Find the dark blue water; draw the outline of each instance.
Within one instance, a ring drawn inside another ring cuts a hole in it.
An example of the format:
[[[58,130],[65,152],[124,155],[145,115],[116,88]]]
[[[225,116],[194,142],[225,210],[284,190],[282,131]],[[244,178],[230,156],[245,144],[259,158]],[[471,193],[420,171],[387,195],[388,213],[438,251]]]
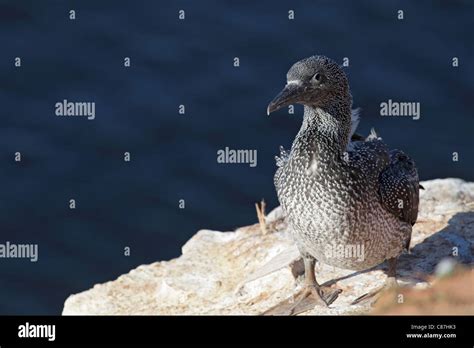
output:
[[[0,100],[1,110],[0,145],[0,242],[39,244],[39,261],[0,259],[0,314],[59,314],[66,296],[89,288],[95,283],[111,280],[141,264],[179,256],[182,244],[201,228],[225,230],[256,222],[254,203],[264,197],[271,208],[277,204],[272,178],[275,169],[274,158],[280,144],[289,147],[300,125],[302,108],[297,106],[295,116],[281,111],[267,118],[265,111],[268,103],[284,85],[286,72],[293,62],[312,54],[324,54],[342,63],[343,57],[350,57],[348,72],[355,103],[364,110],[359,130],[365,134],[374,126],[390,146],[407,150],[417,162],[421,178],[456,177],[474,180],[473,47],[474,2],[454,1],[381,2],[377,1],[212,1],[79,1],[22,1],[0,2]],[[54,103],[64,100],[96,102],[96,119],[55,117]],[[380,117],[379,104],[388,100],[421,102],[421,119]],[[258,166],[217,164],[216,151],[226,147],[258,150]],[[20,150],[24,160],[15,164],[13,154]],[[22,57],[22,68],[14,68],[14,57]],[[130,151],[132,162],[123,162],[123,152]],[[123,67],[123,57],[131,57],[131,68]],[[76,21],[68,19],[69,9],[76,9]],[[179,9],[186,10],[186,20],[178,20]],[[404,10],[405,20],[396,20],[398,9]],[[186,115],[177,114],[180,103],[186,106]],[[240,68],[233,67],[233,57],[240,57]],[[452,68],[452,57],[459,57],[459,67]],[[289,9],[295,10],[295,21],[287,18]],[[76,199],[76,210],[69,209],[70,198]],[[452,162],[452,152],[459,152],[459,162]],[[185,199],[186,209],[179,209],[178,200]],[[123,256],[125,246],[131,247],[131,256]]]

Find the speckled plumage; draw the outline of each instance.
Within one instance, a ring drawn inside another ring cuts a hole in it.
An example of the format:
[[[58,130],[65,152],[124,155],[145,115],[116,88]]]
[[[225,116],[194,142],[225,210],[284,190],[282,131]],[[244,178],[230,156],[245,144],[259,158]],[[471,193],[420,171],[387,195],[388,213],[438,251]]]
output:
[[[301,128],[296,137],[289,153],[282,149],[277,161],[278,168],[274,177],[274,181],[279,200],[294,234],[294,238],[303,256],[307,254],[324,263],[343,268],[357,270],[367,269],[399,255],[408,248],[413,224],[416,220],[418,211],[419,183],[418,176],[414,162],[400,150],[390,151],[380,138],[374,132],[362,141],[347,142],[356,127],[351,127],[351,112],[352,100],[347,79],[342,69],[333,61],[325,57],[314,56],[296,63],[289,71],[287,77],[289,84],[268,108],[270,112],[290,103],[300,103],[304,105],[304,116]],[[327,252],[329,247],[357,246],[363,246],[363,259],[354,255],[334,255]]]

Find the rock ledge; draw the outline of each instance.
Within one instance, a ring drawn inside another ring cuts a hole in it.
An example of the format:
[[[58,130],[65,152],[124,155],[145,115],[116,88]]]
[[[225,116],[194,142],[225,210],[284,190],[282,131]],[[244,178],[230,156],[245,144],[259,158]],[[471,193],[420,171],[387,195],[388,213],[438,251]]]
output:
[[[299,272],[297,260],[298,255],[282,218],[281,209],[277,208],[267,216],[267,224],[272,227],[270,232],[263,235],[258,225],[244,227],[232,232],[202,230],[195,234],[182,248],[182,255],[176,259],[140,266],[115,280],[96,285],[92,289],[70,296],[65,303],[62,315],[126,315],[191,314],[252,315],[261,313],[291,295],[301,281],[301,277],[294,279]],[[458,251],[457,262],[472,266],[472,249],[474,234],[474,184],[457,179],[437,179],[421,183],[426,189],[421,191],[420,210],[418,221],[414,228],[411,245],[411,253],[401,256],[399,264],[399,282],[417,288],[429,288],[435,267],[442,259],[453,255],[453,248]],[[358,296],[382,284],[385,278],[385,264],[364,272],[355,272],[318,264],[316,270],[320,283],[335,279],[343,292],[330,308],[315,308],[305,314],[354,314],[369,313],[369,304],[353,306],[349,303]]]

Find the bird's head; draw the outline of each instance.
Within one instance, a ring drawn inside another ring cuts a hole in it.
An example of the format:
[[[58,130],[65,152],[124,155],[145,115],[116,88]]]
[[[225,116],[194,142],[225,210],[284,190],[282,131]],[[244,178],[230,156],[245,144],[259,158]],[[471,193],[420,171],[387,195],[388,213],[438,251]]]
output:
[[[292,66],[287,74],[287,83],[283,90],[269,103],[267,110],[268,114],[288,105],[296,103],[315,108],[320,108],[326,111],[330,112],[332,108],[339,107],[348,108],[350,114],[350,107],[352,103],[352,98],[349,89],[348,81],[344,72],[338,64],[329,58],[322,56],[313,56],[299,61]]]

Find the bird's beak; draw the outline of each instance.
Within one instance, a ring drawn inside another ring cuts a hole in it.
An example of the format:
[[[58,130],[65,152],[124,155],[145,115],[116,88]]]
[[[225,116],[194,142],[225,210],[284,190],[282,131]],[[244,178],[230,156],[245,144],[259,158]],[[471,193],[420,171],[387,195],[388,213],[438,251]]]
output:
[[[281,108],[296,102],[298,102],[298,100],[303,88],[297,84],[287,84],[283,90],[271,101],[267,108],[267,115]]]

